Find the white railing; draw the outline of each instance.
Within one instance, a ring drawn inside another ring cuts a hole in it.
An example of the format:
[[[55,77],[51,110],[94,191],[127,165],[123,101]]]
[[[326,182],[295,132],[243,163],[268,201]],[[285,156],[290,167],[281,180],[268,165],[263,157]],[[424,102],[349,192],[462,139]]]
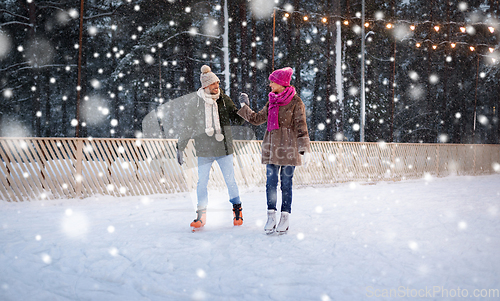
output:
[[[197,165],[193,143],[189,143],[185,151],[185,165],[179,166],[176,160],[176,139],[95,139],[75,138],[0,138],[0,200],[11,201],[86,197],[98,194],[119,196],[142,195],[191,191],[195,188],[197,180]],[[297,167],[294,179],[295,185],[329,184],[356,181],[368,182],[391,181],[420,178],[427,174],[440,177],[452,174],[463,175],[493,174],[500,161],[500,145],[409,144],[362,143],[346,142],[311,142],[312,162],[307,168]],[[235,150],[234,160],[236,181],[243,187],[265,184],[265,166],[261,164],[261,141],[250,141],[238,140],[234,142]],[[226,186],[218,166],[213,164],[209,184],[210,189],[222,189]]]

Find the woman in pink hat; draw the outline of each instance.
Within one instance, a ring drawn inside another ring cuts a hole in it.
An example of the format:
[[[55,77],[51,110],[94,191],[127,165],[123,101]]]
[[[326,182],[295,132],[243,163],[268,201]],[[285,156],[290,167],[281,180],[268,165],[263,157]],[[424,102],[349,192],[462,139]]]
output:
[[[276,70],[269,76],[271,92],[269,94],[269,100],[263,109],[257,113],[250,108],[248,94],[242,93],[239,99],[242,107],[237,113],[251,124],[258,125],[267,122],[267,130],[264,136],[262,146],[262,163],[266,165],[266,190],[268,213],[268,219],[264,229],[269,234],[276,231],[280,234],[286,233],[289,227],[289,216],[291,212],[292,196],[292,178],[296,166],[307,165],[310,160],[310,142],[307,128],[305,106],[293,87],[290,83],[293,72],[292,68],[287,67]],[[281,180],[282,199],[280,223],[276,226],[276,218],[277,188],[278,180]]]

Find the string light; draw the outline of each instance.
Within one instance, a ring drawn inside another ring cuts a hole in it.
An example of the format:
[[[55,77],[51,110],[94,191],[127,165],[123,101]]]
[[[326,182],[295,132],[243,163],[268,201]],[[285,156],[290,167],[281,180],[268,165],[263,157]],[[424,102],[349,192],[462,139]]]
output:
[[[417,29],[415,23],[419,24],[423,24],[431,22],[429,21],[425,21],[419,22],[404,20],[400,20],[397,22],[406,23],[411,23],[410,28],[413,30]],[[480,25],[488,26],[488,29],[493,32],[495,29],[495,27],[490,25],[492,23],[488,22],[474,22],[476,23],[472,23],[468,24],[471,26]],[[329,16],[329,17],[337,19],[343,19],[344,25],[348,25],[349,24],[349,20],[345,17],[340,15],[331,15],[333,16]],[[384,21],[383,19],[371,19],[367,18],[367,23],[369,22]],[[289,17],[289,13],[283,9],[276,9],[282,11],[283,11],[285,15],[285,16]],[[350,19],[361,19],[360,14],[355,17],[350,17]],[[304,14],[304,12],[296,11],[293,13]],[[323,16],[319,16],[319,14],[312,13],[312,15],[317,15],[321,18],[325,17]],[[458,22],[447,22],[449,23],[444,23],[447,24],[455,24]],[[464,29],[461,29],[462,33],[466,31],[464,26],[462,26]],[[436,26],[439,27],[440,29],[440,26]]]
[[[469,51],[474,52],[478,46],[483,46],[488,47],[490,53],[493,53],[495,50],[494,46],[483,44],[471,45],[471,43],[442,41],[440,42],[433,42],[429,40],[425,40],[425,42],[431,44],[432,49],[436,50],[439,44],[446,43],[450,45],[452,49],[456,48],[458,43],[469,46]],[[490,33],[495,33],[496,28],[486,23],[477,22],[464,25],[459,27],[459,31],[462,33],[470,33],[474,31],[474,26],[481,25],[487,27]],[[342,16],[322,16],[313,13],[312,15],[313,19],[316,16],[323,23],[328,23],[328,17],[343,19],[342,23],[346,26],[352,25],[351,24],[352,19],[360,19],[359,15],[348,19]],[[430,21],[414,22],[410,22],[406,20],[398,20],[397,23],[410,23],[409,28],[412,31],[417,30],[417,26],[423,25],[426,23],[430,23]],[[364,24],[365,29],[370,27],[375,24],[376,21],[384,21],[379,19],[375,20],[369,19]],[[282,10],[283,12],[283,20],[285,21],[292,16],[289,12]],[[310,17],[299,11],[293,13],[302,14],[305,22],[309,21]],[[384,26],[388,29],[392,29],[396,27],[393,23],[388,23]],[[439,32],[442,24],[432,26],[435,32]],[[421,42],[415,42],[415,46],[419,48],[423,47]],[[458,22],[450,22],[444,24],[455,24]],[[374,24],[370,24],[372,21]]]

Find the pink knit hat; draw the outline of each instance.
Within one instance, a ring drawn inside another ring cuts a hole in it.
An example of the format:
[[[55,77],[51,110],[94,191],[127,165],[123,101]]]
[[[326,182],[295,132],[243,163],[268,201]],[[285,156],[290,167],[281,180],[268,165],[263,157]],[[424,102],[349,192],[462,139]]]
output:
[[[285,87],[290,86],[290,83],[293,72],[293,69],[289,67],[285,67],[285,68],[275,70],[275,71],[270,74],[269,79],[271,81],[277,84]]]

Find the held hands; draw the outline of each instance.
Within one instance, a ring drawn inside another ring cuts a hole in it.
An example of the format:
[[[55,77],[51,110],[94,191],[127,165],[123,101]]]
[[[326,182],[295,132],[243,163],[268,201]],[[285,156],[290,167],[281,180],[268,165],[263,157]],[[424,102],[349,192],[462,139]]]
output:
[[[307,167],[309,164],[311,160],[311,153],[309,152],[304,152],[302,156],[302,163],[303,167]]]
[[[245,93],[240,93],[239,100],[241,107],[245,106],[245,105],[249,106],[249,99],[247,94]]]
[[[183,152],[178,149],[177,150],[177,163],[178,161],[179,165],[182,165],[184,163],[183,156]]]

